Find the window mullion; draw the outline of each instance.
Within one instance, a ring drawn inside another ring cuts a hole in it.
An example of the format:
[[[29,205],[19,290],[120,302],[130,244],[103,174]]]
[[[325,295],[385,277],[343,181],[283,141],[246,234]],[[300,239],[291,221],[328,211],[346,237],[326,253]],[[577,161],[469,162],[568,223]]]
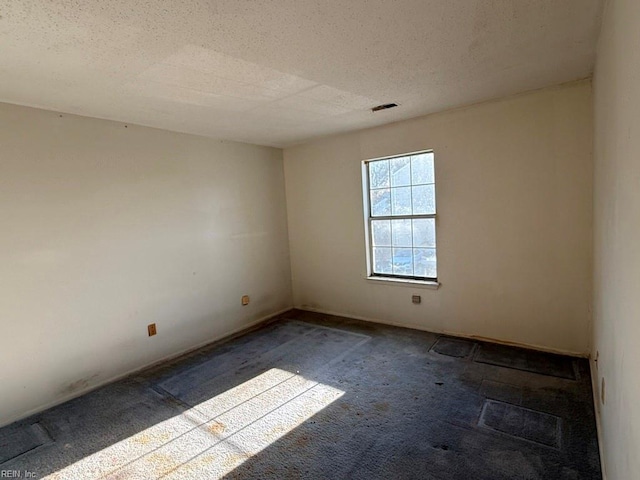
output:
[[[423,219],[436,218],[436,214],[421,214],[417,215],[402,215],[380,216],[370,217],[371,220],[390,220],[413,219]]]

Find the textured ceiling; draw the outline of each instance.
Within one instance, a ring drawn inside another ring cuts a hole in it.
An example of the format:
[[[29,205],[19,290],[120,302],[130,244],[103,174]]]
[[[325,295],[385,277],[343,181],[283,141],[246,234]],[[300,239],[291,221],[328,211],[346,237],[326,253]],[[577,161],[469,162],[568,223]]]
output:
[[[0,101],[264,145],[288,146],[317,136],[387,123],[453,107],[587,77],[592,73],[602,0],[164,0],[0,0]],[[386,102],[397,102],[400,107],[372,114],[370,107]]]

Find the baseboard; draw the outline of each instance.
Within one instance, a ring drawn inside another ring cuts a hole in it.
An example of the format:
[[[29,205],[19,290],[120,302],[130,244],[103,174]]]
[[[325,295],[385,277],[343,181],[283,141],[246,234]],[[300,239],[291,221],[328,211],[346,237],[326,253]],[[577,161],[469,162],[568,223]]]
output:
[[[464,333],[446,330],[439,330],[418,325],[400,322],[396,322],[360,316],[318,308],[306,306],[294,307],[299,310],[338,316],[358,320],[387,325],[413,329],[438,334],[442,334],[467,339],[482,341],[523,348],[545,352],[564,355],[581,358],[589,358],[589,354],[584,352],[579,352],[554,348],[532,344],[516,342]]]
[[[601,405],[600,405],[598,381],[597,366],[593,359],[590,357],[590,362],[591,382],[594,405],[598,446],[599,450],[602,479],[607,480],[604,455],[601,416]]]
[[[129,370],[124,373],[116,375],[89,387],[30,410],[22,414],[16,416],[1,424],[0,428],[66,402],[82,396],[104,386],[118,381],[159,365],[182,357],[211,344],[231,339],[234,337],[247,333],[261,325],[269,322],[280,315],[291,310],[294,307],[288,307],[260,318],[242,326],[188,348],[135,368]]]
[[[208,340],[195,346],[191,347],[148,364],[124,375],[120,376],[117,380],[124,378],[130,375],[136,374],[148,369],[150,369],[170,361],[176,360],[209,345],[228,341],[248,333],[270,322],[279,316],[293,309],[293,307],[288,307],[262,317],[251,322],[245,325],[229,331],[221,335]]]

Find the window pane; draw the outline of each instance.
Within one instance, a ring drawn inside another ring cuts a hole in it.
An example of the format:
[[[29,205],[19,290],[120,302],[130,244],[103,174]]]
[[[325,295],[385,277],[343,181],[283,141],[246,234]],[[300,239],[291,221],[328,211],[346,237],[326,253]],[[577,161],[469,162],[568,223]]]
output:
[[[411,187],[400,187],[391,189],[392,205],[392,215],[411,215]]]
[[[411,219],[402,220],[391,220],[392,236],[392,245],[395,247],[412,247],[412,238]]]
[[[370,188],[382,188],[389,187],[389,160],[383,160],[369,163]]]
[[[430,152],[369,162],[365,173],[368,177],[370,208],[368,223],[371,246],[371,271],[375,274],[419,278],[437,278],[436,245],[436,225],[435,218],[415,218],[422,216],[435,215],[436,211],[434,153]],[[380,217],[392,217],[384,220]]]
[[[373,246],[391,246],[391,222],[388,220],[372,220],[371,224],[372,232],[372,242]]]
[[[412,220],[413,230],[413,247],[436,247],[435,238],[435,219],[431,218],[427,219],[416,219]]]
[[[391,215],[391,195],[389,189],[382,189],[378,190],[371,190],[371,208],[372,216],[386,216]]]
[[[377,247],[373,249],[373,273],[386,274],[393,274],[391,258],[392,258],[391,252],[391,248],[383,248]]]
[[[413,214],[436,214],[435,203],[435,185],[423,185],[421,186],[416,186],[412,187],[412,192]]]
[[[413,257],[411,248],[393,248],[393,274],[400,275],[413,275]]]
[[[417,155],[411,157],[412,184],[421,184],[434,183],[434,166],[433,153],[427,153],[423,154]]]
[[[427,277],[432,278],[437,278],[436,257],[436,250],[433,248],[413,248],[414,272],[415,276]]]
[[[407,186],[411,184],[410,157],[400,157],[389,160],[390,166],[391,186]]]

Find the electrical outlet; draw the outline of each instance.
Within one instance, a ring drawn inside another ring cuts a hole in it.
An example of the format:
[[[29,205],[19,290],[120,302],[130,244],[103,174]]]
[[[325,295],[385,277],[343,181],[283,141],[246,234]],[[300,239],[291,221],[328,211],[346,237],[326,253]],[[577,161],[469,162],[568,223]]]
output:
[[[148,336],[153,336],[157,334],[156,324],[154,323],[148,325]]]
[[[412,295],[412,303],[415,304],[420,304],[421,302],[421,296],[419,295]]]
[[[250,297],[247,295],[243,295],[241,301],[243,306],[245,306],[249,304],[250,302]]]

